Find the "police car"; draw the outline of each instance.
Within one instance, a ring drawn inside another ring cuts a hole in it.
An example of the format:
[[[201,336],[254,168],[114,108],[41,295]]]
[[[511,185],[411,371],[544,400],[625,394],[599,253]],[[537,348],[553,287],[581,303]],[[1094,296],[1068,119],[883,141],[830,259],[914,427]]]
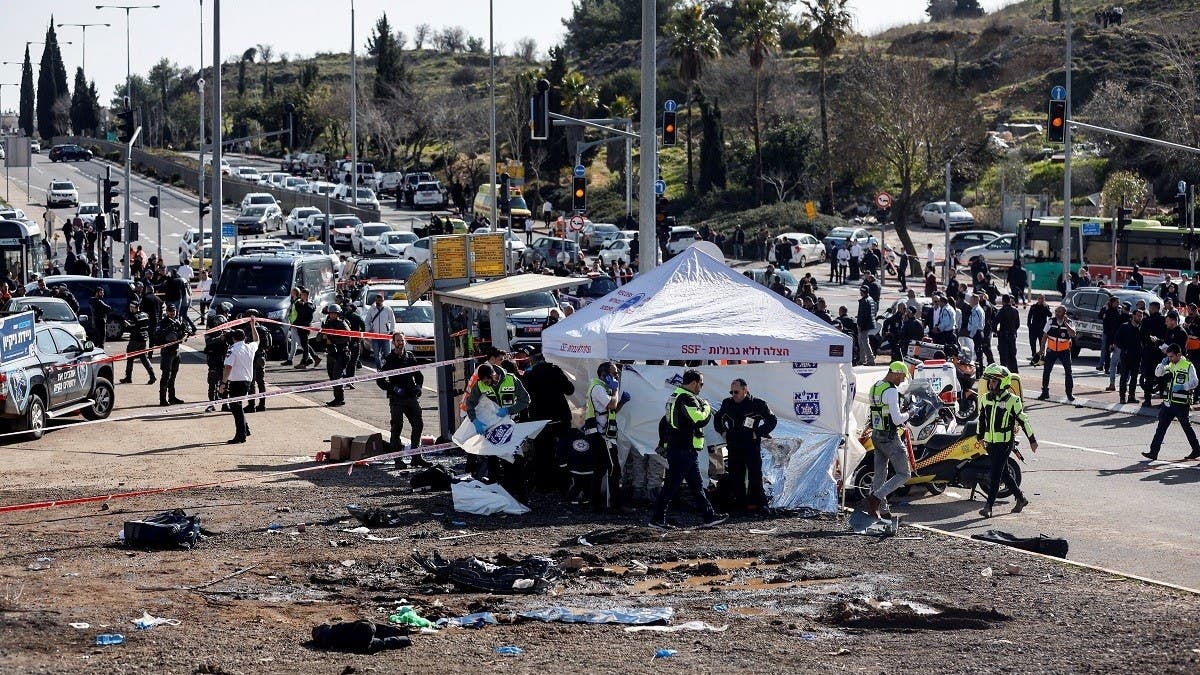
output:
[[[103,419],[110,415],[115,405],[112,362],[105,361],[106,353],[88,341],[81,341],[57,324],[35,323],[33,311],[0,317],[0,396],[0,424],[5,432],[26,432],[35,440],[42,436],[49,420],[80,414],[87,420]]]

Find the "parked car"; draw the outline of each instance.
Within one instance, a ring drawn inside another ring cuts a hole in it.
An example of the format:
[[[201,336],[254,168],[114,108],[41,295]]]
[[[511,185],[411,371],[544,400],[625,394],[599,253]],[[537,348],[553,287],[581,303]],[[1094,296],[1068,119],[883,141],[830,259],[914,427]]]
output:
[[[348,278],[352,277],[361,280],[383,280],[406,281],[417,268],[417,264],[412,261],[388,257],[368,257],[356,259],[349,264],[348,270],[343,270],[342,278]]]
[[[541,235],[534,237],[532,243],[525,248],[524,261],[526,265],[530,265],[540,260],[547,266],[552,266],[556,264],[559,253],[565,251],[571,260],[578,262],[582,262],[582,254],[575,242],[569,239]]]
[[[1081,348],[1099,349],[1102,343],[1103,327],[1100,317],[1100,313],[1106,305],[1109,297],[1115,296],[1122,302],[1128,302],[1134,306],[1138,300],[1143,300],[1148,307],[1151,302],[1161,302],[1161,298],[1155,294],[1138,288],[1116,288],[1085,287],[1073,289],[1068,292],[1062,303],[1069,317],[1074,323],[1076,335],[1071,344],[1072,357],[1078,356]]]
[[[616,290],[619,286],[615,279],[608,276],[597,275],[586,278],[579,286],[568,287],[560,294],[560,298],[578,310]]]
[[[312,216],[322,216],[321,211],[317,208],[309,206],[294,207],[285,220],[285,230],[287,235],[294,236],[307,236],[306,228],[308,219]]]
[[[48,207],[52,207],[64,204],[77,207],[79,203],[78,191],[75,185],[69,180],[56,179],[51,181],[47,190],[47,195],[46,202]]]
[[[627,263],[632,263],[632,257],[637,254],[633,247],[633,239],[618,238],[610,241],[599,251],[599,256],[604,265],[612,265],[619,261],[623,261]]]
[[[374,192],[371,188],[359,186],[357,193],[357,207],[379,211],[380,205]],[[343,184],[336,189],[333,194],[334,198],[350,203],[354,202],[352,186]]]
[[[351,248],[352,244],[352,236],[355,228],[363,222],[357,216],[341,214],[333,216],[330,223],[330,244],[336,249],[342,249],[347,250]]]
[[[212,258],[214,254],[214,247],[211,239],[206,239],[204,244],[188,262],[196,273],[201,269],[211,270],[213,262]],[[222,260],[227,261],[233,256],[234,250],[233,244],[225,243],[222,247]]]
[[[33,153],[40,153],[41,149],[41,142],[37,139],[30,139],[30,151]]]
[[[84,223],[93,224],[96,217],[100,215],[101,211],[99,205],[94,202],[84,202],[79,204],[75,215],[80,218]]]
[[[220,164],[220,173],[223,175],[232,175],[233,171],[232,167],[226,158],[222,158]],[[203,165],[207,173],[211,173],[211,169],[212,157],[205,157]]]
[[[290,173],[280,172],[269,172],[263,175],[263,186],[272,187],[282,189],[283,183],[286,178],[290,177]]]
[[[445,208],[448,202],[448,194],[438,181],[427,181],[418,184],[413,195],[413,207]]]
[[[286,254],[252,255],[234,257],[226,263],[219,280],[213,291],[213,307],[218,307],[222,301],[233,304],[233,315],[238,315],[248,309],[256,309],[262,317],[278,321],[284,320],[290,304],[290,291],[293,286],[302,285],[310,290],[311,300],[318,310],[312,325],[317,325],[321,322],[320,310],[335,300],[336,284],[333,263],[327,255]],[[285,327],[278,324],[260,324],[260,330],[270,330],[276,355],[284,353],[286,346]]]
[[[308,192],[308,182],[305,178],[293,176],[289,176],[282,181],[281,187],[286,190],[297,192]]]
[[[404,257],[411,262],[418,263],[429,261],[431,258],[431,252],[430,248],[432,239],[429,237],[423,237],[410,244],[405,250]]]
[[[13,297],[8,311],[14,313],[33,310],[41,313],[37,321],[60,326],[81,343],[87,340],[87,334],[76,313],[66,301],[55,297],[35,296]]]
[[[772,272],[789,291],[794,297],[798,289],[799,281],[789,270],[777,268]],[[770,288],[774,282],[774,279],[768,277],[766,268],[758,268],[756,269],[747,270],[754,281],[766,287]]]
[[[541,346],[541,334],[552,309],[560,309],[560,305],[554,295],[547,291],[537,291],[509,298],[504,301],[505,309],[508,320],[515,328],[515,335],[511,343],[512,350],[518,349],[523,346]],[[479,324],[484,325],[488,323],[484,321]]]
[[[424,361],[431,361],[434,357],[434,320],[432,302],[424,300],[418,300],[410,306],[406,300],[385,300],[384,305],[393,311],[394,315],[395,332],[403,333],[409,341],[408,345],[418,359]]]
[[[419,238],[414,232],[388,231],[382,233],[376,240],[372,250],[370,252],[380,255],[403,257],[405,249]]]
[[[48,158],[53,162],[60,161],[64,162],[69,161],[90,161],[93,156],[91,151],[78,145],[72,144],[54,145],[48,154]]]
[[[241,239],[235,248],[235,255],[247,255],[270,254],[279,252],[283,252],[287,250],[286,244],[282,241],[278,239],[266,238]]]
[[[968,248],[958,255],[957,264],[966,265],[973,257],[980,256],[992,267],[1011,267],[1016,254],[1017,234],[1007,234],[996,238],[986,244]],[[1022,257],[1033,257],[1033,250],[1026,248],[1021,253]]]
[[[257,168],[248,166],[240,166],[235,168],[234,173],[235,176],[243,180],[256,184],[260,183],[262,179],[262,175]]]
[[[407,289],[405,284],[401,282],[384,280],[364,283],[361,287],[355,300],[364,307],[374,302],[375,295],[383,295],[385,300],[405,300],[407,296]]]
[[[802,267],[814,262],[818,263],[826,261],[826,249],[823,243],[811,234],[806,233],[788,232],[775,237],[774,242],[779,243],[785,239],[789,241],[792,247],[791,256],[791,264]]]
[[[324,181],[316,181],[309,184],[309,193],[315,195],[332,197],[338,186],[336,183]]]
[[[969,230],[955,233],[951,235],[950,242],[950,250],[953,256],[958,257],[964,251],[969,248],[986,244],[1001,236],[999,232],[988,230]]]
[[[579,244],[586,251],[597,251],[609,242],[619,238],[619,230],[616,225],[605,223],[591,223],[586,224],[579,237]]]
[[[374,250],[376,244],[380,236],[386,232],[392,231],[392,225],[385,223],[376,222],[372,223],[361,223],[354,228],[351,237],[351,249],[353,253],[363,254]]]
[[[877,239],[868,232],[865,228],[857,227],[834,227],[827,236],[822,239],[823,243],[834,248],[841,247],[848,240],[856,241],[861,245],[865,247],[873,243],[877,243]]]
[[[961,227],[971,227],[976,223],[972,214],[959,204],[955,202],[938,201],[928,203],[921,209],[922,223],[924,227],[935,227],[939,229],[953,229]]]
[[[262,234],[272,230],[280,230],[283,226],[283,214],[277,205],[254,205],[244,208],[235,221],[238,234]]]
[[[178,248],[180,264],[185,264],[188,259],[195,255],[201,240],[201,235],[200,231],[194,228],[189,228],[183,234],[180,239],[180,243]],[[206,228],[203,234],[203,238],[206,243],[211,241],[212,235],[211,228]]]
[[[41,439],[50,419],[79,414],[90,421],[109,417],[115,405],[115,392],[113,384],[113,362],[106,360],[106,353],[87,340],[80,341],[60,326],[50,323],[34,323],[33,328],[33,349],[25,355],[5,362],[5,375],[8,394],[0,400],[0,420],[6,431],[27,432],[32,439]]]
[[[329,245],[321,241],[302,241],[295,243],[295,248],[302,253],[327,256],[335,266],[339,261],[339,257]]]
[[[248,193],[243,198],[240,204],[240,209],[244,210],[245,208],[257,205],[271,205],[278,206],[278,202],[272,193]]]
[[[670,228],[666,249],[667,254],[671,256],[677,255],[682,252],[688,247],[699,240],[699,234],[696,229],[689,226],[681,226],[677,225]]]

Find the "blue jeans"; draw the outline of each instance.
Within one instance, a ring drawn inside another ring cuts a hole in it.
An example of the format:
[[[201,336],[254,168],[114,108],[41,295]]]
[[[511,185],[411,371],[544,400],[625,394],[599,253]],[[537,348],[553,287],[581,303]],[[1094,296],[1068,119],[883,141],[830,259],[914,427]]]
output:
[[[390,340],[379,339],[375,339],[371,341],[372,343],[372,349],[374,357],[376,370],[382,370],[383,359],[392,351],[392,345]]]
[[[661,522],[665,517],[666,509],[685,481],[696,495],[695,505],[707,520],[714,515],[714,511],[705,493],[697,459],[697,451],[687,447],[667,446],[666,455],[668,465],[663,486],[656,501],[651,522]]]
[[[743,256],[744,245],[740,244],[734,244],[734,257],[740,260]]]

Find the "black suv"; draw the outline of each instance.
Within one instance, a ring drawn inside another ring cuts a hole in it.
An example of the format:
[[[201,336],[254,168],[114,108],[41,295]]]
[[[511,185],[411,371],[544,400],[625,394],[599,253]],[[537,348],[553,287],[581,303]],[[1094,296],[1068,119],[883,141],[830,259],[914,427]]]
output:
[[[406,281],[417,268],[417,264],[409,260],[383,256],[379,257],[366,257],[355,259],[347,277],[353,277],[359,280],[389,280]]]
[[[88,341],[80,342],[63,328],[51,324],[33,323],[32,312],[5,317],[5,332],[6,354],[13,357],[5,360],[5,371],[0,376],[0,421],[9,431],[26,432],[35,440],[42,437],[49,419],[79,414],[90,421],[109,417],[115,405],[112,362],[104,361],[106,354]],[[8,354],[11,336],[20,342],[19,354]]]
[[[53,162],[60,161],[88,161],[92,159],[93,155],[91,151],[78,145],[70,144],[64,144],[53,146],[48,155],[49,159]]]
[[[310,290],[310,299],[318,311],[313,323],[320,324],[320,312],[326,305],[334,302],[336,290],[333,264],[328,255],[309,255],[290,250],[276,253],[237,256],[226,262],[219,281],[214,291],[209,316],[218,313],[220,305],[226,302],[233,306],[231,320],[249,309],[256,309],[261,317],[285,322],[290,305],[290,290],[302,286]],[[271,332],[275,354],[281,355],[285,352],[287,335],[279,324],[266,324],[266,329]]]
[[[128,304],[132,289],[130,282],[118,279],[101,278],[79,275],[52,275],[44,278],[48,287],[52,288],[57,285],[64,285],[74,296],[79,306],[79,322],[86,327],[90,325],[90,311],[91,299],[97,287],[103,287],[105,291],[105,302],[112,307],[112,312],[107,319],[105,335],[105,341],[119,340],[124,332],[123,318],[128,312]],[[36,281],[26,285],[26,293],[32,293],[37,287]]]
[[[1114,288],[1084,287],[1071,290],[1064,299],[1062,303],[1077,332],[1072,344],[1072,357],[1077,356],[1082,347],[1099,350],[1102,343],[1103,328],[1100,314],[1107,304],[1109,297],[1116,296],[1121,303],[1127,302],[1136,307],[1137,300],[1143,300],[1148,308],[1151,302],[1161,302],[1161,298],[1154,294],[1144,290],[1135,288]]]

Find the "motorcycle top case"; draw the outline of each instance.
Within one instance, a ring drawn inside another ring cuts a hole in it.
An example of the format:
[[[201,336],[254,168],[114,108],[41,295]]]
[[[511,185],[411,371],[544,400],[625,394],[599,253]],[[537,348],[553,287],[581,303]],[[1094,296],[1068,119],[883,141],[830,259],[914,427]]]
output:
[[[167,549],[180,547],[190,549],[198,542],[201,534],[200,516],[187,516],[182,509],[164,512],[143,520],[124,522],[124,542],[126,547],[149,549]]]

